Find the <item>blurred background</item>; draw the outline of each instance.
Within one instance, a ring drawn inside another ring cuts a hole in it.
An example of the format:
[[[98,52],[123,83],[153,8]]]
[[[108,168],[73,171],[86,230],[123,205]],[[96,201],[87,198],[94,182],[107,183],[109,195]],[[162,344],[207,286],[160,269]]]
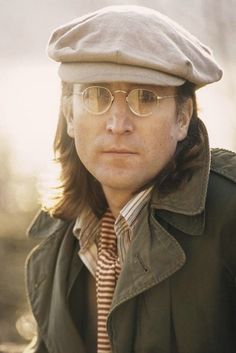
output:
[[[39,1],[25,0],[0,0],[0,172],[0,257],[1,261],[0,274],[0,353],[10,352],[14,353],[21,352],[24,346],[31,337],[34,330],[34,323],[29,313],[24,286],[24,264],[27,254],[36,243],[26,238],[26,228],[39,207],[39,192],[43,183],[51,178],[52,143],[57,119],[60,91],[60,84],[57,74],[57,65],[46,57],[45,48],[51,31],[56,27],[76,17],[104,6],[123,4],[138,4],[159,10],[178,22],[213,49],[216,58],[225,71],[221,81],[199,91],[198,96],[200,104],[200,116],[208,127],[212,147],[221,147],[236,151],[236,37],[236,0],[136,0],[131,1],[107,0],[85,0],[43,0]]]

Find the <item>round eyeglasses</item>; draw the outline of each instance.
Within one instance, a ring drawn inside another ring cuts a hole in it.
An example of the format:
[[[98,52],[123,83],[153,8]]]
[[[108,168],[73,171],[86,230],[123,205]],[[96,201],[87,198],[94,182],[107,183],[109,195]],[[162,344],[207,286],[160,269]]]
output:
[[[154,91],[148,89],[142,88],[135,88],[129,92],[122,90],[116,90],[112,93],[108,88],[101,86],[89,86],[81,92],[74,92],[74,95],[78,95],[82,96],[84,105],[86,110],[90,113],[96,115],[101,115],[107,112],[110,108],[115,98],[113,95],[115,93],[122,93],[126,95],[126,101],[128,104],[129,108],[134,115],[141,117],[143,117],[151,115],[154,109],[160,101],[164,99],[173,98],[177,97],[177,95],[162,96],[158,96]]]

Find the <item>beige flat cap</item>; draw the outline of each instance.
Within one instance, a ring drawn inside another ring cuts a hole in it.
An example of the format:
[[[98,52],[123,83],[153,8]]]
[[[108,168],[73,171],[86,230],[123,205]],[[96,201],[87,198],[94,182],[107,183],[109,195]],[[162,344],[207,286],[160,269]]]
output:
[[[109,6],[78,18],[54,31],[51,36],[48,47],[48,53],[50,57],[60,63],[59,74],[63,81],[83,83],[107,82],[116,81],[171,86],[178,86],[187,81],[194,83],[198,88],[205,85],[219,80],[222,76],[222,71],[215,61],[209,48],[203,44],[195,37],[179,25],[164,15],[150,8],[130,5],[126,6]]]

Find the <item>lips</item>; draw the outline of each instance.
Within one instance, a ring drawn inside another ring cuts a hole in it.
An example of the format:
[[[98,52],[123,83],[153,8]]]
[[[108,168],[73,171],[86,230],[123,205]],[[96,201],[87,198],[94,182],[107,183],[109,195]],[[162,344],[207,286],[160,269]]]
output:
[[[136,152],[132,149],[124,147],[113,146],[107,147],[103,148],[102,151],[103,153],[107,153],[122,154],[137,154],[137,152]]]
[[[108,151],[103,151],[103,153],[109,153],[124,154],[135,154],[137,153],[127,150],[106,150]]]
[[[124,155],[137,154],[136,152],[126,149],[122,149],[113,148],[105,150],[102,152],[106,154],[111,154]]]

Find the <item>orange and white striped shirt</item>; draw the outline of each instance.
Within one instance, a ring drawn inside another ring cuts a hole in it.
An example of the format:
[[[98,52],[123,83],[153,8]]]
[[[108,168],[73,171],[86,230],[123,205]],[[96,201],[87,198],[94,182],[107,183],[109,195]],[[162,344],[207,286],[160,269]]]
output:
[[[111,347],[107,329],[107,319],[111,306],[114,292],[121,268],[117,252],[117,239],[114,227],[115,220],[109,208],[102,217],[100,235],[98,242],[98,258],[96,272],[96,286],[97,308],[97,353],[111,353]]]

